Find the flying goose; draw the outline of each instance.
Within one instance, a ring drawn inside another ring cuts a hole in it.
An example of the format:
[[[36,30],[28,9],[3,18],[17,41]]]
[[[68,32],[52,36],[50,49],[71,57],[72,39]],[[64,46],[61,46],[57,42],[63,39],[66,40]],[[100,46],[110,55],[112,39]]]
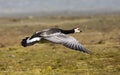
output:
[[[82,31],[78,29],[80,28],[76,28],[69,30],[65,30],[57,28],[48,28],[50,29],[45,29],[41,31],[35,32],[31,37],[27,37],[21,41],[22,46],[25,47],[33,45],[36,43],[37,43],[44,39],[57,44],[61,44],[64,45],[64,46],[74,50],[77,50],[85,53],[89,53],[91,52],[84,47],[82,47],[84,46],[80,44],[74,37],[66,35],[67,34],[75,33],[78,32],[82,32]]]

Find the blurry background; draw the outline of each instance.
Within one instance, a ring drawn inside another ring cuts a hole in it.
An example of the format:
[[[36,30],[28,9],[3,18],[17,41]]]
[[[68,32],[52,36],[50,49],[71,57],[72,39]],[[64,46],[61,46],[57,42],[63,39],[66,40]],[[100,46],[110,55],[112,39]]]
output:
[[[49,15],[71,15],[71,16],[75,15],[79,16],[78,15],[88,14],[86,15],[91,14],[106,13],[119,12],[120,10],[120,0],[0,0],[0,16],[13,16],[18,15],[16,16],[34,15],[38,16]]]
[[[120,0],[0,0],[0,75],[120,75]],[[47,28],[51,28],[53,27],[57,27],[63,29],[70,29],[78,27],[84,32],[80,33],[70,34],[70,35],[75,37],[82,44],[88,49],[94,53],[91,55],[86,54],[78,51],[72,50],[61,45],[59,45],[47,42],[39,43],[32,46],[28,47],[25,48],[21,46],[21,40],[26,37],[30,36],[37,31],[39,31]]]

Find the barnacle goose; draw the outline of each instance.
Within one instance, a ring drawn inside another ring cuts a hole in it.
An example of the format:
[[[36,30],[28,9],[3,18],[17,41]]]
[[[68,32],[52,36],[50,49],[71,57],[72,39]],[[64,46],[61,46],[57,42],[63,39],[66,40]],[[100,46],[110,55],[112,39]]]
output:
[[[39,31],[35,33],[30,37],[27,37],[21,41],[22,46],[26,47],[27,46],[34,45],[34,44],[39,42],[44,39],[57,44],[61,44],[65,46],[65,47],[72,48],[70,49],[81,51],[85,53],[92,53],[84,47],[83,48],[83,44],[82,46],[74,37],[66,35],[67,34],[78,32],[82,32],[82,31],[78,29],[80,28],[76,28],[69,30],[65,30],[57,28],[48,28],[50,29],[45,29],[41,31]]]

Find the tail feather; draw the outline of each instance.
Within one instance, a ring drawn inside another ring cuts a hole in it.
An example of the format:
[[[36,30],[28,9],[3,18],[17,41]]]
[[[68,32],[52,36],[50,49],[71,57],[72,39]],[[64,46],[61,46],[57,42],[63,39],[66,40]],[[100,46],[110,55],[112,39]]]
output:
[[[34,44],[39,42],[41,38],[40,37],[36,37],[31,39],[30,37],[27,37],[21,41],[21,45],[24,47],[25,47],[29,46],[34,45]]]
[[[22,39],[21,44],[24,48],[25,47],[27,46],[27,42],[25,41],[30,37],[25,37],[27,38]]]

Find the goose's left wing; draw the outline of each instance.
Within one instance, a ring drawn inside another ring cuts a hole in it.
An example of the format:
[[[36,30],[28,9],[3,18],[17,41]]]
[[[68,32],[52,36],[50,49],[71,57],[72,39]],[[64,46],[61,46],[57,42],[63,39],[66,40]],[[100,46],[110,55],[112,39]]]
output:
[[[91,52],[84,47],[82,47],[84,46],[80,44],[74,37],[65,35],[66,34],[60,33],[56,33],[49,35],[49,37],[47,37],[43,38],[54,43],[55,43],[61,44],[67,47],[72,49],[81,51],[85,53],[89,53]]]

